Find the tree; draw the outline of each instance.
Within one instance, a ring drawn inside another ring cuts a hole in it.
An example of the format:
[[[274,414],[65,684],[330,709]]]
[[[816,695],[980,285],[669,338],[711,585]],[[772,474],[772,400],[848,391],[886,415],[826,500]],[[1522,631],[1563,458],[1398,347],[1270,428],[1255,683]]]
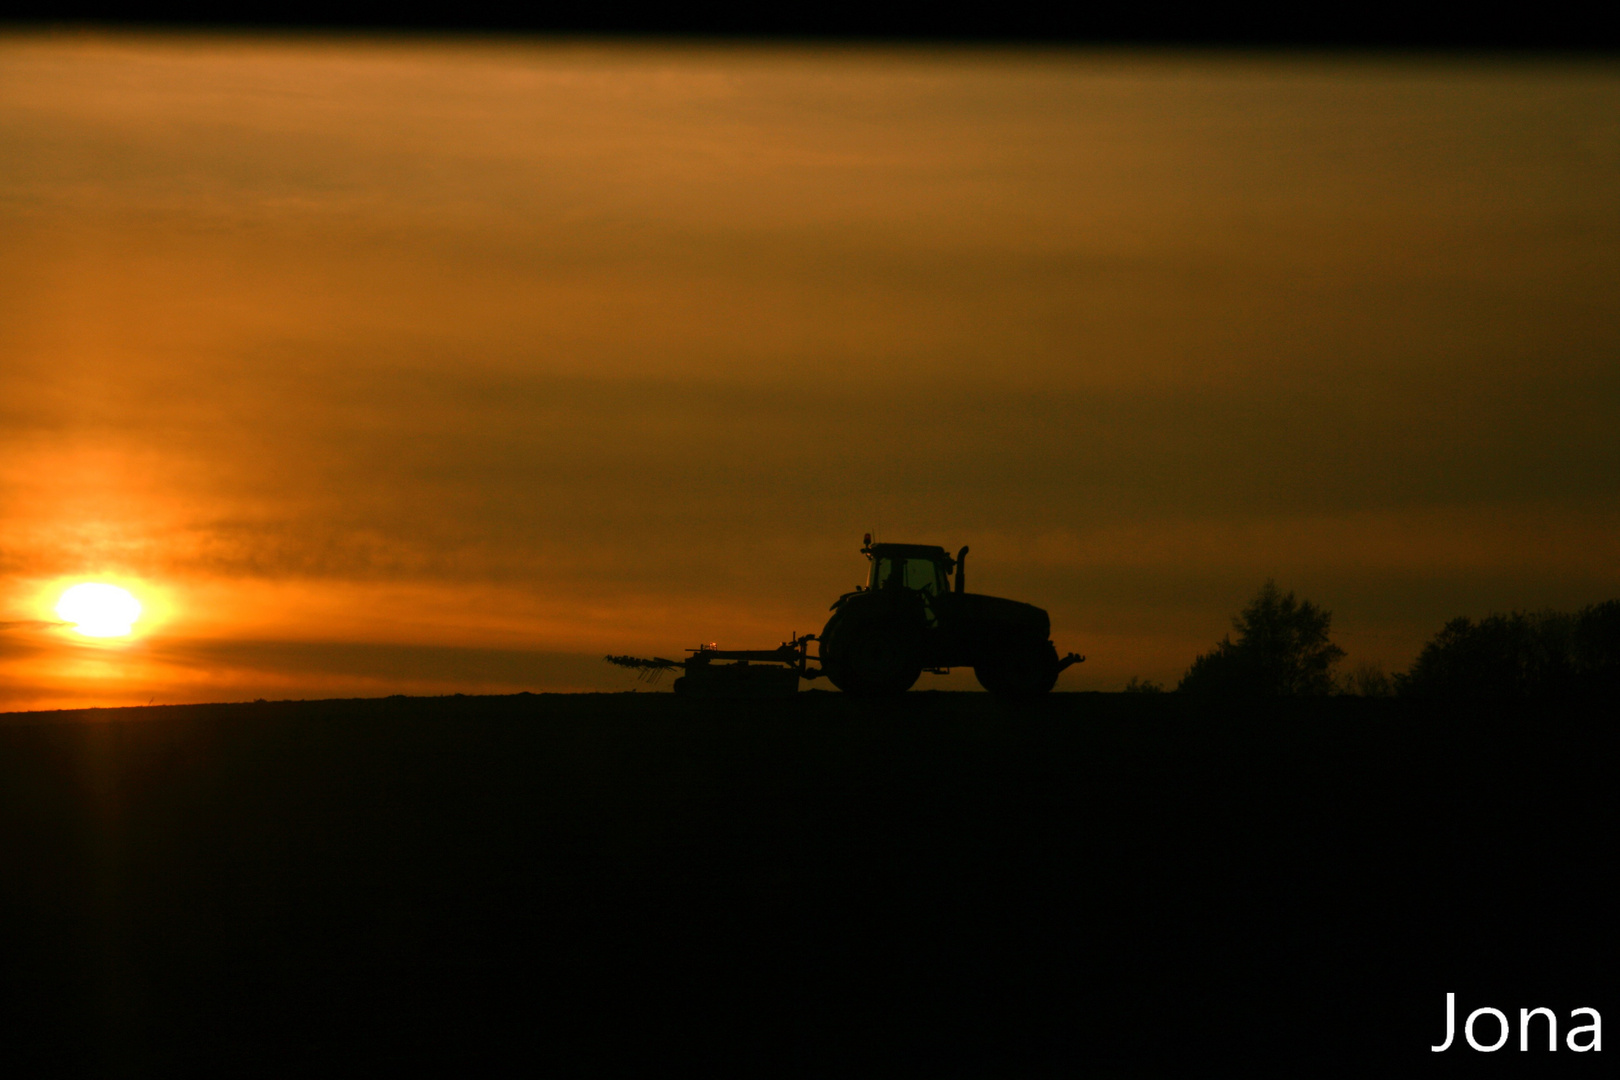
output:
[[[1587,691],[1605,696],[1610,699],[1620,698],[1620,600],[1611,600],[1584,608],[1578,616],[1573,638],[1573,664]]]
[[[1334,689],[1333,666],[1346,655],[1343,650],[1329,640],[1331,613],[1278,588],[1270,579],[1233,621],[1236,641],[1228,634],[1213,650],[1197,657],[1177,688],[1181,692],[1212,696],[1249,697],[1284,697],[1329,695]]]
[[[1476,622],[1463,616],[1450,621],[1425,645],[1410,670],[1396,679],[1402,695],[1416,698],[1462,700],[1485,702],[1588,694],[1614,697],[1620,689],[1620,600],[1587,607],[1575,615],[1553,611],[1493,613]]]

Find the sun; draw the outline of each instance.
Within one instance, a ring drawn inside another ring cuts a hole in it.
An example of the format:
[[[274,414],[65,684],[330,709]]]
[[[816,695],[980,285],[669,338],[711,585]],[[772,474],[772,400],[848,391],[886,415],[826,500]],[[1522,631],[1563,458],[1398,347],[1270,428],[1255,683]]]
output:
[[[68,588],[57,602],[55,610],[64,620],[76,624],[75,629],[81,635],[98,638],[117,637],[130,635],[133,623],[141,616],[142,605],[130,592],[117,586],[101,583],[81,583]]]

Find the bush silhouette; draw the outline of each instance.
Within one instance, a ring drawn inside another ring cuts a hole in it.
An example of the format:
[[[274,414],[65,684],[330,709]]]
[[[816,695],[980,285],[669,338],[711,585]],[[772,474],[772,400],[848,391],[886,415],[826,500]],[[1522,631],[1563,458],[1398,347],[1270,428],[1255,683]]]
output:
[[[1620,599],[1585,608],[1577,615],[1555,612],[1492,614],[1476,622],[1464,617],[1451,620],[1424,648],[1409,671],[1396,679],[1403,697],[1489,701],[1597,694],[1614,696],[1620,688]]]
[[[1395,689],[1394,682],[1377,663],[1362,661],[1340,681],[1340,691],[1346,695],[1352,696],[1380,698],[1393,696]]]
[[[1298,601],[1292,592],[1284,593],[1269,579],[1232,623],[1238,639],[1227,636],[1210,652],[1197,657],[1177,688],[1180,692],[1212,696],[1239,697],[1286,697],[1326,695],[1334,691],[1333,666],[1346,654],[1329,640],[1331,614],[1308,601]]]

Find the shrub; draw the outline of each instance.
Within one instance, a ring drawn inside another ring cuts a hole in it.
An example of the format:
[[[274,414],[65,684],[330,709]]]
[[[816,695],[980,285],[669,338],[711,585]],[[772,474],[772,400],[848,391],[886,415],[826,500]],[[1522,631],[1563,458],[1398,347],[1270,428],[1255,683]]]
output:
[[[1178,691],[1211,696],[1244,697],[1285,697],[1326,695],[1334,690],[1333,667],[1345,653],[1328,639],[1332,614],[1307,601],[1298,601],[1292,592],[1284,593],[1269,579],[1233,622],[1236,640],[1227,634],[1211,652],[1198,656],[1178,686]]]
[[[1381,666],[1375,663],[1363,661],[1355,666],[1342,682],[1342,692],[1348,696],[1371,697],[1391,697],[1395,691],[1394,683]]]

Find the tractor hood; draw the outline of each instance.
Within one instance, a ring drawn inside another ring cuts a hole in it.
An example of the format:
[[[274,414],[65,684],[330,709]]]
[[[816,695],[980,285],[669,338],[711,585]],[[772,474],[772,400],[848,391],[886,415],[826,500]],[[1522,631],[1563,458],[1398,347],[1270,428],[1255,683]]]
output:
[[[1026,636],[1046,640],[1050,633],[1050,620],[1047,611],[1033,605],[1004,598],[972,593],[951,594],[952,618],[993,625],[1001,632],[1020,637]]]

